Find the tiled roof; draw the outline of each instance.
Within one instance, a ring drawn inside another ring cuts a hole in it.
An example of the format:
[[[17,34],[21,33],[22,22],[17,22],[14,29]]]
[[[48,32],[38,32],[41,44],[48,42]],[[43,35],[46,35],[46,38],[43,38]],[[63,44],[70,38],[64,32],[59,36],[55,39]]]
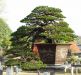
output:
[[[80,53],[81,52],[79,48],[76,43],[77,42],[69,42],[71,43],[70,48],[71,52],[74,53]]]

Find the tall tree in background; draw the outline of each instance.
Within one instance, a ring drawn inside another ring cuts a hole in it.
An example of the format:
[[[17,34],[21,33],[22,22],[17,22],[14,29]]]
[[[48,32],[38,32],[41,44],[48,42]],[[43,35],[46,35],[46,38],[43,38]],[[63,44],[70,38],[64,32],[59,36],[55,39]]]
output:
[[[10,39],[11,32],[12,32],[8,26],[3,19],[0,18],[0,46],[2,49],[6,49],[10,46],[11,42],[9,41]]]
[[[62,13],[61,9],[57,8],[50,7],[46,6],[41,6],[37,7],[27,16],[23,19],[22,18],[21,22],[26,23],[27,26],[32,26],[31,32],[30,30],[28,36],[31,37],[32,37],[35,42],[36,38],[41,37],[43,37],[48,40],[46,41],[49,43],[59,43],[73,41],[75,37],[75,35],[73,31],[69,26],[69,24],[64,21],[64,17],[65,18],[62,14]]]
[[[10,46],[11,42],[10,41],[11,30],[10,29],[3,19],[0,18],[0,75],[4,75],[1,73],[3,72],[1,68],[2,66],[1,65],[3,62],[4,54]]]

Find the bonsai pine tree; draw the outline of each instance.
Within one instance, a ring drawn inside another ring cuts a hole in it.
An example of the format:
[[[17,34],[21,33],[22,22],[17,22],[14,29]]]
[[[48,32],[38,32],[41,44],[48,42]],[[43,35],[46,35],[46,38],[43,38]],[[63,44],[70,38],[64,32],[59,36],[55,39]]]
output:
[[[32,43],[33,43],[39,38],[43,39],[44,40],[46,41],[44,42],[51,43],[59,43],[73,41],[75,37],[75,35],[72,29],[70,28],[68,23],[64,21],[64,17],[65,18],[62,14],[62,13],[61,9],[57,8],[50,7],[46,6],[40,6],[38,7],[37,7],[27,16],[23,19],[22,18],[21,22],[26,24],[26,26],[21,26],[21,27],[17,29],[17,31],[12,34],[12,40],[11,38],[12,44],[12,48],[9,50],[8,50],[6,54],[10,54],[12,55],[12,59],[11,57],[8,61],[16,61],[18,62],[9,63],[6,62],[6,64],[12,65],[19,64],[19,61],[21,65],[22,63],[22,68],[27,69],[29,68],[27,67],[31,68],[35,68],[35,65],[34,67],[35,63],[37,63],[38,62],[38,64],[41,63],[40,64],[44,64],[41,62],[42,63],[39,62],[38,61],[40,61],[40,59],[37,55],[36,57],[34,53],[33,55],[32,49],[31,46],[32,48]],[[38,66],[43,67],[40,65],[37,66],[40,67]],[[17,58],[19,57],[19,59],[15,59]],[[33,66],[32,63],[34,63],[34,64]],[[28,66],[31,65],[30,67]]]
[[[50,7],[46,6],[40,6],[38,7],[37,7],[27,16],[23,19],[21,21],[22,23],[26,23],[26,25],[31,27],[32,25],[32,28],[30,32],[29,30],[30,35],[29,33],[29,37],[32,37],[33,42],[39,37],[46,39],[47,42],[50,43],[59,43],[73,41],[75,37],[74,31],[70,28],[68,23],[64,21],[64,17],[65,18],[62,14],[62,13],[61,9],[57,8]]]

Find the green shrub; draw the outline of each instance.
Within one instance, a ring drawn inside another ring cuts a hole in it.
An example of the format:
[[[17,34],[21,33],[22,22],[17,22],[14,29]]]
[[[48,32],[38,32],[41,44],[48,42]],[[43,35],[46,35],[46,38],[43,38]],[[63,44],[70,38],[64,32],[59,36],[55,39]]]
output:
[[[46,64],[43,64],[42,61],[38,60],[40,61],[35,61],[25,62],[21,64],[22,69],[25,70],[35,70],[46,67]]]

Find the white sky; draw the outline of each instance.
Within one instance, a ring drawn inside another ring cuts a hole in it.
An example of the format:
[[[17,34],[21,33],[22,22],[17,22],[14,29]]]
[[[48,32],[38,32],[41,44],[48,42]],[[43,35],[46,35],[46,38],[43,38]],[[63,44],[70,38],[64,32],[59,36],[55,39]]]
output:
[[[66,22],[68,22],[70,26],[75,32],[77,35],[81,35],[81,0],[5,0],[6,2],[5,1],[6,5],[5,10],[3,14],[2,15],[3,19],[4,17],[7,23],[13,31],[17,31],[16,30],[19,26],[24,25],[19,22],[19,21],[29,14],[35,7],[41,5],[39,6],[44,6],[44,5],[53,7],[60,8],[63,12],[63,14],[66,18]]]

